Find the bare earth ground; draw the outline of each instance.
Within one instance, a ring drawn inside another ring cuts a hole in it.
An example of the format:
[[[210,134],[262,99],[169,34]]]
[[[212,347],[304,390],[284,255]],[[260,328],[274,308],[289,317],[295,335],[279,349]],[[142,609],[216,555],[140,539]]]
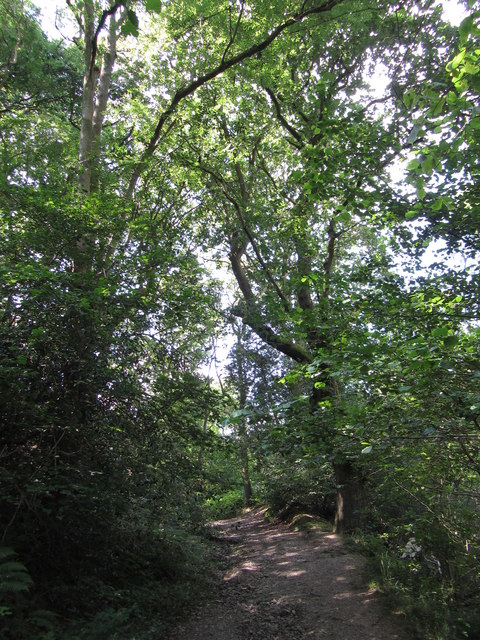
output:
[[[222,539],[231,548],[230,567],[224,575],[219,577],[219,585],[211,600],[195,613],[192,618],[175,629],[168,640],[406,640],[406,636],[395,619],[389,617],[381,607],[376,594],[363,583],[362,576],[363,559],[346,551],[339,536],[319,531],[300,532],[283,525],[267,521],[264,516],[265,509],[254,509],[235,519],[212,523],[215,536]]]

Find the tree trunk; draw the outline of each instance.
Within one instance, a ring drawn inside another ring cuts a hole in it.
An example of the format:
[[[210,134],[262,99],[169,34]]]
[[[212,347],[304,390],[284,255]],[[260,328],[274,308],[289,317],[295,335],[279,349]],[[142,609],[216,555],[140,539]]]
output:
[[[105,112],[108,102],[112,76],[117,54],[116,48],[118,35],[118,26],[122,18],[117,22],[115,14],[110,16],[110,21],[102,63],[98,79],[98,83],[92,117],[91,168],[91,191],[97,191],[99,184],[99,177],[101,146],[101,137]]]
[[[362,527],[362,508],[365,502],[364,485],[364,480],[355,468],[351,462],[334,463],[334,471],[337,487],[337,496],[334,529],[335,533],[349,533]]]
[[[103,121],[108,102],[109,93],[116,56],[116,44],[120,20],[116,19],[115,12],[108,14],[109,29],[102,57],[98,56],[101,69],[97,65],[97,42],[100,28],[95,29],[95,11],[96,3],[92,0],[85,0],[81,5],[81,22],[85,41],[83,85],[81,107],[82,116],[80,130],[78,160],[79,164],[78,186],[81,201],[99,190],[99,170]],[[96,404],[96,393],[91,381],[94,377],[97,361],[98,323],[99,309],[93,314],[86,314],[80,306],[70,309],[71,316],[69,326],[72,344],[76,346],[76,357],[73,363],[69,363],[65,377],[69,383],[81,423],[86,425]],[[95,233],[86,226],[79,233],[73,254],[72,270],[77,274],[74,285],[79,299],[84,299],[90,303],[96,280],[92,275],[94,271],[97,240]]]
[[[84,62],[84,72],[82,98],[82,103],[81,107],[82,113],[79,147],[79,164],[80,168],[79,177],[79,182],[80,190],[86,194],[90,194],[91,182],[91,158],[93,139],[93,121],[95,94],[96,85],[98,77],[98,71],[92,61],[92,55],[94,32],[94,9],[93,0],[86,0],[84,4],[83,16],[84,20],[84,37],[85,41]]]
[[[252,488],[249,471],[249,464],[247,444],[246,442],[242,442],[240,446],[241,470],[243,483],[244,501],[246,506],[251,505],[253,495]],[[246,432],[245,437],[246,439]]]
[[[241,466],[241,471],[243,483],[244,497],[245,505],[250,506],[252,499],[252,489],[249,472],[248,441],[247,423],[243,419],[238,428],[239,444],[239,454]],[[235,350],[236,364],[236,373],[239,396],[239,409],[245,409],[247,402],[247,387],[248,383],[244,366],[244,358],[243,337],[244,327],[239,327],[237,334],[237,342]]]

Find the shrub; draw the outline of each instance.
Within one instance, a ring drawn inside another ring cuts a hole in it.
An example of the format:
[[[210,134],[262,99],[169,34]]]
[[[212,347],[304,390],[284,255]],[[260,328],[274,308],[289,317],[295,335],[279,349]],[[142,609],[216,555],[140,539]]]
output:
[[[209,498],[205,502],[205,511],[207,518],[211,520],[235,517],[245,506],[243,491],[241,488],[234,488],[220,495]]]

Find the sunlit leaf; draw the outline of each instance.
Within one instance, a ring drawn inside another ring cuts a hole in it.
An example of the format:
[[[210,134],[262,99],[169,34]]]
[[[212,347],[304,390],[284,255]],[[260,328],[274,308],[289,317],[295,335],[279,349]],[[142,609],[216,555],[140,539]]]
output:
[[[160,13],[162,9],[162,4],[161,0],[146,0],[145,3],[145,7],[147,11],[156,13]]]
[[[462,21],[459,27],[460,40],[461,44],[464,44],[472,32],[474,24],[474,19],[473,15],[469,15]]]
[[[139,35],[139,22],[137,14],[132,10],[129,9],[127,12],[127,18],[121,28],[121,31],[123,35],[127,36],[131,35],[137,38]]]

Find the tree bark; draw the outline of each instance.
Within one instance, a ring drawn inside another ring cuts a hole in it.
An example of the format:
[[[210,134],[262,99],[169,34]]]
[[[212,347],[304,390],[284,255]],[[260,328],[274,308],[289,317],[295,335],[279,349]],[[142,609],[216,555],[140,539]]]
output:
[[[349,533],[362,527],[362,509],[365,503],[364,480],[351,462],[334,463],[334,471],[337,488],[336,512],[335,516],[334,529],[335,533]]]
[[[243,418],[238,429],[240,445],[240,456],[242,480],[243,480],[244,500],[246,506],[250,506],[252,499],[252,488],[249,471],[248,442],[247,426]],[[245,409],[247,402],[247,389],[248,383],[246,377],[244,366],[244,356],[242,339],[243,327],[240,327],[237,334],[237,341],[235,353],[236,361],[236,369],[239,397],[239,409]]]
[[[110,15],[110,21],[106,44],[106,49],[103,58],[98,80],[98,85],[93,112],[92,124],[91,190],[93,191],[97,190],[99,182],[99,167],[101,147],[101,137],[105,112],[108,102],[113,70],[115,64],[117,53],[116,49],[118,34],[117,32],[119,21],[116,20],[115,14]]]
[[[244,497],[244,501],[246,506],[250,506],[252,504],[253,492],[250,478],[248,453],[247,448],[242,446],[241,452],[242,474]]]
[[[246,304],[246,310],[237,310],[236,314],[267,344],[296,361],[305,364],[311,362],[312,358],[308,351],[302,346],[292,342],[277,335],[273,329],[265,322],[256,306],[254,293],[244,269],[242,262],[242,256],[246,248],[246,244],[235,244],[231,242],[231,249],[229,257],[233,272],[241,291]]]
[[[81,191],[86,194],[90,194],[91,166],[91,157],[93,137],[93,116],[94,110],[95,90],[98,76],[98,72],[92,60],[94,33],[94,11],[93,0],[85,0],[84,5],[83,18],[84,38],[85,42],[84,59],[84,73],[81,110],[82,114],[80,131],[79,152],[79,186]]]

